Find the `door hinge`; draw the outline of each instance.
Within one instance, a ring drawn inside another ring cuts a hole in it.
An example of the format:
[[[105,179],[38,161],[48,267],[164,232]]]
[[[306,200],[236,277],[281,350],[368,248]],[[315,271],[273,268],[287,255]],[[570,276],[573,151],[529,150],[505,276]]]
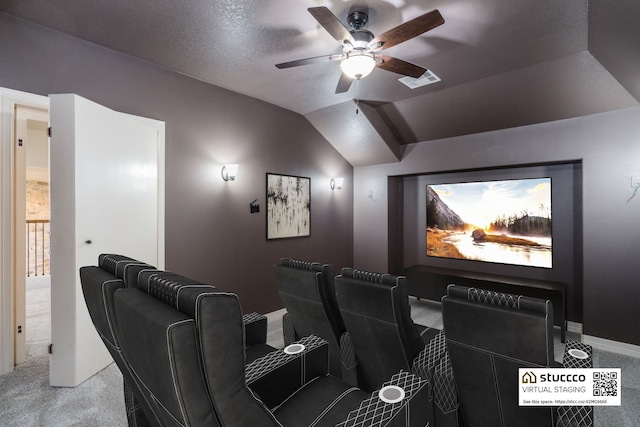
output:
[[[50,136],[51,138],[52,132],[52,128],[50,127],[48,127],[47,133],[49,138]]]
[[[49,344],[48,347],[48,354],[52,354],[53,352],[53,344]]]

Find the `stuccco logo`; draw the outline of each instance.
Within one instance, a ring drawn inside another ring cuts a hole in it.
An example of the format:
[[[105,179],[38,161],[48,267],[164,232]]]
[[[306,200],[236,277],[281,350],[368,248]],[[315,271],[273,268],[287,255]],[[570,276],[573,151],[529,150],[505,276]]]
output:
[[[539,382],[543,383],[546,382],[551,382],[555,383],[560,382],[586,382],[586,376],[582,374],[542,374],[538,376],[534,373],[530,371],[526,371],[522,376],[521,380],[522,384],[535,384]]]
[[[527,371],[522,376],[522,383],[525,384],[533,384],[537,383],[537,377],[533,372]]]
[[[586,382],[586,376],[582,374],[543,374],[539,376],[541,382],[552,382],[556,383],[561,382],[559,383],[570,382]]]

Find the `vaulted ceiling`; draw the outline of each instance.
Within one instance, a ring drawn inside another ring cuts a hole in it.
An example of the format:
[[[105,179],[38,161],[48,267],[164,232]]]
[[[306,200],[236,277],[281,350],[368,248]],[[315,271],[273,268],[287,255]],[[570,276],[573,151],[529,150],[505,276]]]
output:
[[[0,0],[0,11],[231,90],[254,97],[304,115],[353,166],[400,161],[407,144],[551,121],[637,106],[640,98],[640,5],[637,0],[570,0],[554,1],[532,0],[354,0],[206,0]],[[348,93],[334,94],[341,73],[337,62],[320,63],[279,70],[274,64],[310,57],[339,53],[341,47],[306,9],[325,5],[347,26],[347,14],[355,9],[369,13],[367,28],[376,35],[436,8],[446,21],[443,25],[389,49],[385,53],[431,70],[442,81],[412,90],[399,81],[400,75],[380,69],[352,85]]]

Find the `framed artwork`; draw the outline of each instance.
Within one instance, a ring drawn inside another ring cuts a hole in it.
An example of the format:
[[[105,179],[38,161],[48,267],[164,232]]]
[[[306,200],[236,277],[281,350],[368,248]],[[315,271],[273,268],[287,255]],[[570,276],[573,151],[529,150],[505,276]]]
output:
[[[310,178],[266,173],[266,190],[267,212],[266,216],[267,226],[267,240],[287,238],[306,237],[310,236]]]

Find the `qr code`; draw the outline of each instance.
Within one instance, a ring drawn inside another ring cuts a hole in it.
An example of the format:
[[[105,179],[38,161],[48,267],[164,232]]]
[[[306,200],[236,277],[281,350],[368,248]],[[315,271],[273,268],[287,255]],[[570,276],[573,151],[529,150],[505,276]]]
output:
[[[606,397],[613,397],[617,396],[618,384],[618,377],[617,372],[601,372],[597,371],[593,373],[593,396]]]

